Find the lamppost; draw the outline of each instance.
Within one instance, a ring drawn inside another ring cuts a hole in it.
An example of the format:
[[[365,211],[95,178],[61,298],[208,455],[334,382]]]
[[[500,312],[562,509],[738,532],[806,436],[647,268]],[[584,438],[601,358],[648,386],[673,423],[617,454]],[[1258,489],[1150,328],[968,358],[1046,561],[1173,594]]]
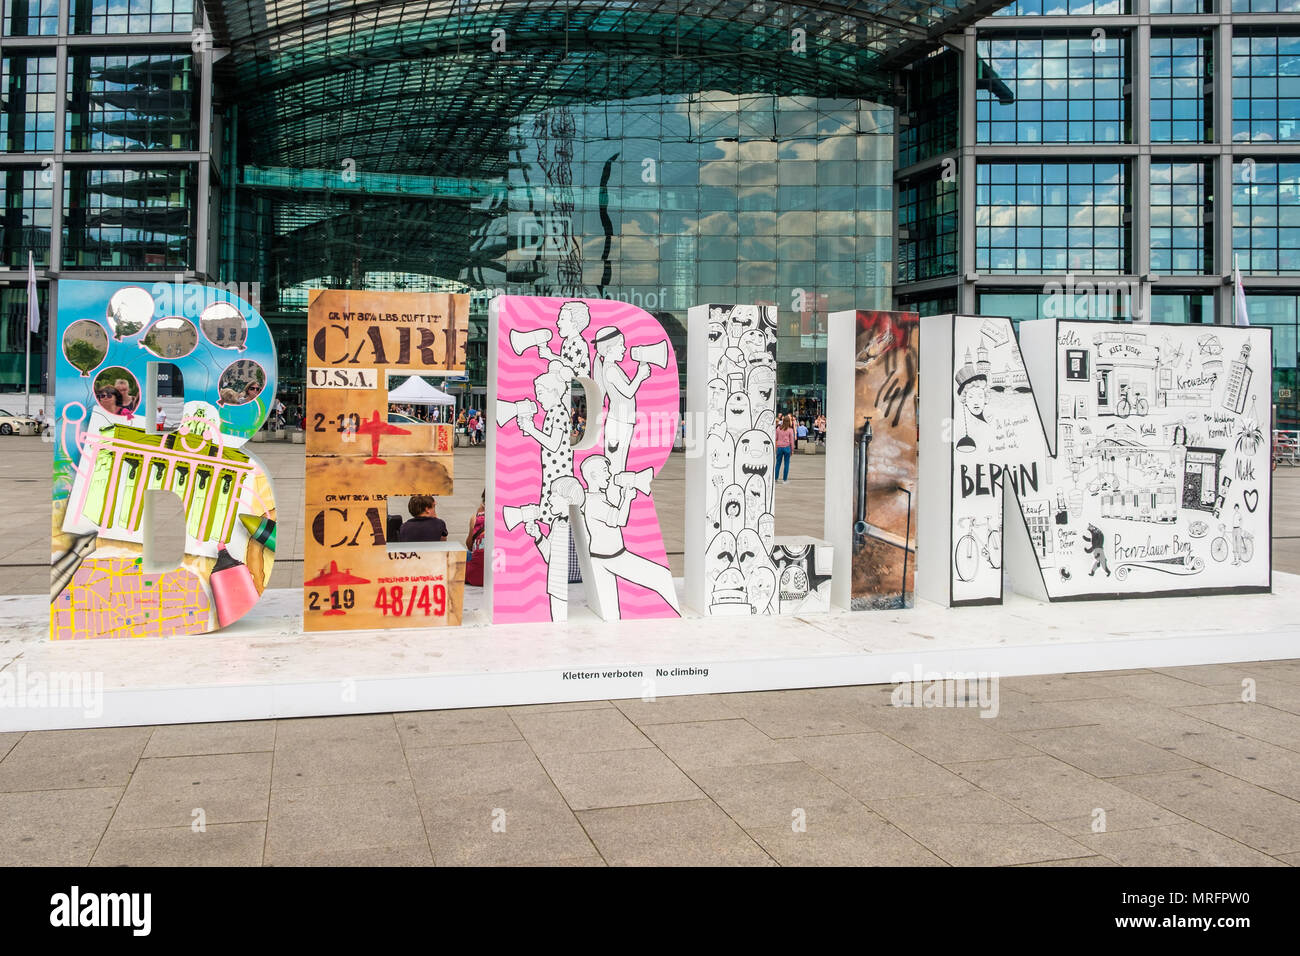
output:
[[[871,418],[865,415],[857,450],[856,470],[858,481],[858,498],[854,525],[855,545],[864,544],[867,531],[867,484],[869,465],[869,446],[873,437]]]

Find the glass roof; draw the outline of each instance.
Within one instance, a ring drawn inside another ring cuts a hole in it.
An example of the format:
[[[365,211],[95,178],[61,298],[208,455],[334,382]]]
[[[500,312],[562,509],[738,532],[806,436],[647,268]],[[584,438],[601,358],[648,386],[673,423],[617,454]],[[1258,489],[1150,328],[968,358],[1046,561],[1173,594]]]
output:
[[[647,0],[643,2],[524,0],[204,0],[217,45],[232,50],[219,64],[241,104],[242,160],[269,166],[335,168],[349,157],[366,170],[477,177],[502,175],[511,118],[566,104],[705,90],[882,99],[889,89],[889,64],[1003,4],[1006,0],[869,0],[865,2],[742,2],[738,0]]]
[[[488,275],[507,247],[502,218],[518,192],[520,156],[536,116],[637,103],[651,129],[667,104],[688,97],[701,141],[709,136],[710,97],[754,102],[755,116],[771,116],[762,99],[837,104],[892,101],[896,68],[936,47],[940,38],[995,10],[1008,0],[883,0],[779,3],[766,0],[645,0],[641,2],[525,0],[203,0],[216,48],[230,51],[217,60],[218,109],[229,107],[227,131],[235,144],[239,211],[224,220],[240,224],[226,241],[242,250],[228,266],[239,272],[254,268],[271,288],[288,288],[324,276],[357,286],[369,275],[394,271],[459,279]],[[577,181],[547,169],[545,182],[524,184],[571,193]],[[564,201],[584,207],[596,202],[577,194]],[[633,203],[636,198],[625,190],[611,202]]]

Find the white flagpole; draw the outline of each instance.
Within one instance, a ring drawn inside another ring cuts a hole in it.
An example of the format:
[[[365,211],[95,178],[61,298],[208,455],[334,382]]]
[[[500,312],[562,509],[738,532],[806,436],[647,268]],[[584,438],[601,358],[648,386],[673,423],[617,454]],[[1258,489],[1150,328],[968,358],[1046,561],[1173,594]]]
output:
[[[29,249],[29,271],[27,292],[28,296],[28,314],[25,331],[24,398],[24,414],[30,416],[30,365],[32,320],[35,315],[39,324],[39,306],[36,299],[37,291],[33,252]]]
[[[1249,326],[1248,310],[1246,304],[1244,286],[1237,261],[1237,257],[1234,253],[1234,324],[1238,326]]]

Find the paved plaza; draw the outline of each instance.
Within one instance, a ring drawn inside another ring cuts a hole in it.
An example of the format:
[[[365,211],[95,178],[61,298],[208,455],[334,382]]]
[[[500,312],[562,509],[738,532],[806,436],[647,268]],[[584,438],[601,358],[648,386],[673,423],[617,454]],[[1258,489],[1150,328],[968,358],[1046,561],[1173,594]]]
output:
[[[0,865],[289,864],[525,864],[1295,865],[1300,863],[1300,660],[1001,679],[997,717],[984,719],[977,708],[912,709],[891,707],[891,686],[873,686],[236,723],[0,734]],[[14,523],[0,545],[0,593],[37,593],[48,589],[49,446],[33,438],[0,438],[0,480]],[[823,457],[798,455],[778,496],[778,534],[819,533],[821,525]],[[1276,570],[1300,572],[1300,469],[1277,472],[1274,521]],[[439,501],[453,538],[463,537],[483,486],[484,452],[461,448],[456,458],[457,496]],[[655,485],[674,573],[681,574],[683,457],[675,454]],[[255,446],[273,473],[281,514],[301,514],[302,445]],[[301,521],[283,521],[273,587],[293,587],[301,576]]]

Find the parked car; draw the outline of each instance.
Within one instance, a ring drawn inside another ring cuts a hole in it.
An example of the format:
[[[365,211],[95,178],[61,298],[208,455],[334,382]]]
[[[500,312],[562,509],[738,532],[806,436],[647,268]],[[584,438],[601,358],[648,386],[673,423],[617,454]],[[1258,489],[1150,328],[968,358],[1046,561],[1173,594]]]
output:
[[[6,410],[0,409],[0,434],[5,436],[27,432],[31,434],[39,433],[40,427],[35,417],[31,415],[12,413]]]
[[[401,413],[390,412],[388,415],[388,422],[396,424],[424,425],[428,423],[416,419]]]

